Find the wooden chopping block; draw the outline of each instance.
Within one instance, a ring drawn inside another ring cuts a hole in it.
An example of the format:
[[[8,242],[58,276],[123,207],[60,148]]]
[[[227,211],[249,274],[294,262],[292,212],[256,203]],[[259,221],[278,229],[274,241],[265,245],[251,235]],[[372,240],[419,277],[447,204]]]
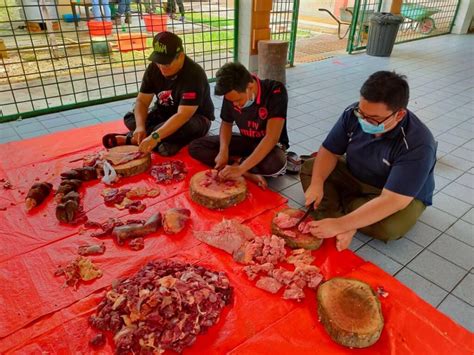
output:
[[[151,153],[146,154],[146,155],[136,159],[134,159],[125,163],[116,165],[112,163],[112,165],[115,170],[117,174],[123,177],[128,177],[132,176],[137,175],[146,171],[150,168],[151,164]],[[105,159],[116,158],[124,157],[128,154],[133,154],[138,152],[138,146],[130,145],[124,145],[122,146],[117,146],[110,149],[108,151],[104,156]],[[110,159],[113,161],[114,159]]]
[[[324,240],[317,238],[310,234],[304,234],[299,231],[297,227],[287,228],[289,229],[283,229],[278,226],[275,221],[279,213],[284,213],[291,217],[298,218],[302,218],[305,212],[297,209],[290,208],[286,208],[276,213],[274,218],[272,219],[271,226],[272,233],[284,239],[287,246],[293,249],[297,249],[302,248],[309,250],[314,250],[318,249],[321,245]],[[312,218],[308,217],[307,221],[312,220]]]
[[[318,306],[318,314],[321,322],[332,339],[339,344],[351,348],[364,348],[373,345],[380,337],[384,324],[384,320],[380,302],[376,294],[369,285],[359,280],[339,277],[335,277],[319,286],[317,294]]]
[[[245,200],[247,193],[247,188],[245,180],[242,176],[236,180],[219,181],[216,177],[218,171],[214,170],[207,170],[196,173],[190,180],[190,196],[193,201],[201,205],[210,209],[224,209],[228,207],[233,206]]]

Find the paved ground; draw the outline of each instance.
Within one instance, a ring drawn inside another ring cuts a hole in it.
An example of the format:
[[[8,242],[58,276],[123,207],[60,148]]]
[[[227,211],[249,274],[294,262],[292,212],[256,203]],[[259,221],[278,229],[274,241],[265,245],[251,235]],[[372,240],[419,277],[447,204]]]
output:
[[[375,263],[415,291],[418,295],[467,328],[474,332],[474,207],[474,106],[473,102],[474,94],[474,35],[461,36],[450,35],[397,45],[390,58],[371,57],[364,54],[350,56],[344,55],[327,60],[297,66],[288,71],[288,86],[290,98],[288,121],[292,150],[300,154],[316,151],[344,107],[358,99],[358,89],[369,74],[377,70],[385,69],[394,70],[407,75],[411,86],[411,99],[409,108],[417,113],[433,132],[439,144],[436,170],[436,193],[434,197],[434,205],[426,210],[417,224],[402,240],[384,244],[358,233],[350,246],[358,255]],[[133,99],[109,104],[68,111],[0,125],[0,142],[7,142],[117,119],[129,109]],[[300,206],[303,202],[303,193],[297,177],[287,175],[271,181],[271,187],[288,197],[291,205]],[[217,132],[219,122],[215,122],[212,128],[213,132]],[[217,112],[221,102],[216,96]]]

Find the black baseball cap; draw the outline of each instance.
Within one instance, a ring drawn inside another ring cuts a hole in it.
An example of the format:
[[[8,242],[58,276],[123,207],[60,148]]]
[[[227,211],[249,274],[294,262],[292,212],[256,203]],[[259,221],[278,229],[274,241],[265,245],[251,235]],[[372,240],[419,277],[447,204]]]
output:
[[[161,32],[156,35],[153,40],[153,48],[154,50],[148,59],[153,62],[161,64],[170,64],[176,57],[180,52],[183,52],[182,40],[175,34],[171,32],[165,31],[166,32]]]

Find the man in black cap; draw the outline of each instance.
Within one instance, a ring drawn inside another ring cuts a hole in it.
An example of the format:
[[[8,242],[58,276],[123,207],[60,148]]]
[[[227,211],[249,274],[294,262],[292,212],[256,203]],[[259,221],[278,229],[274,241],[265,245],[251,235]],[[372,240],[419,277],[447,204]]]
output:
[[[214,118],[214,107],[210,95],[210,91],[207,77],[203,69],[184,54],[181,38],[170,32],[161,32],[154,37],[153,44],[154,50],[149,58],[151,62],[144,73],[139,94],[136,100],[134,112],[128,112],[123,119],[130,132],[126,134],[107,134],[103,139],[104,146],[108,148],[118,145],[131,144],[138,145],[141,152],[149,152],[153,149],[163,156],[173,156],[184,146],[188,144],[193,140],[204,136],[208,133],[211,123]],[[156,95],[156,102],[153,108],[149,111],[149,106]]]

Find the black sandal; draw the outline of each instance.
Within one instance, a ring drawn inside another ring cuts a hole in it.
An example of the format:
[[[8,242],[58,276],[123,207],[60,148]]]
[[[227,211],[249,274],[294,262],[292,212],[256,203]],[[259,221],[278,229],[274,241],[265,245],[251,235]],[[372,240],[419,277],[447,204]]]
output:
[[[292,174],[297,174],[299,173],[301,168],[302,162],[298,155],[294,152],[287,152],[287,167],[286,169],[287,173]]]
[[[117,141],[117,136],[125,136],[126,140],[125,145],[131,145],[132,143],[131,144],[132,132],[121,134],[123,133],[110,133],[103,136],[102,141],[103,146],[108,149],[115,147],[119,145]]]

